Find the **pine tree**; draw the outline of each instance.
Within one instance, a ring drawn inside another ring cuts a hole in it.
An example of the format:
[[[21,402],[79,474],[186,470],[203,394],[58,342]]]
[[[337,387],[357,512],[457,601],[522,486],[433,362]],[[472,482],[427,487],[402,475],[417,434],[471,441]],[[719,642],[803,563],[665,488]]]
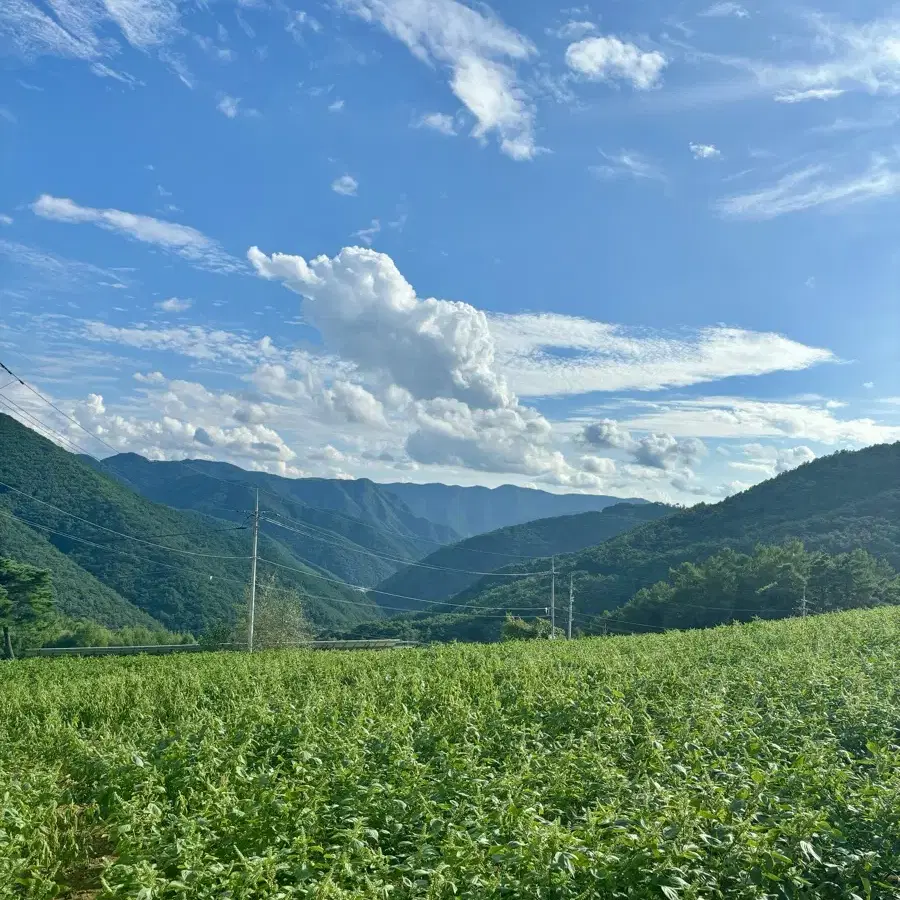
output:
[[[0,558],[0,624],[3,636],[3,655],[8,659],[14,658],[12,636],[13,628],[26,634],[39,632],[53,622],[53,596],[50,572],[6,558]]]

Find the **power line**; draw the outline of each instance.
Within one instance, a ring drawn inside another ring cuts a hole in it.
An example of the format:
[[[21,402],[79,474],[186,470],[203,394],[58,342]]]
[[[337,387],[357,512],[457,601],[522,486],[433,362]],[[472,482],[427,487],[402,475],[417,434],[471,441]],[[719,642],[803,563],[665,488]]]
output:
[[[445,571],[482,576],[527,577],[538,574],[546,574],[546,572],[528,573],[511,573],[475,571],[443,566],[436,566],[423,563],[414,562],[374,552],[355,545],[346,545],[346,549],[389,561],[400,562],[409,566],[440,571]],[[314,534],[307,534],[297,529],[265,517],[264,521],[313,539],[336,545],[336,542],[327,540]],[[309,527],[302,523],[298,523],[303,527]]]
[[[49,434],[54,436],[65,444],[64,449],[75,448],[75,451],[84,453],[89,456],[82,448],[73,441],[48,425],[5,395],[0,395],[0,402],[15,415],[16,410],[21,415],[26,417],[31,421],[33,427],[41,429]]]
[[[371,524],[333,509],[313,506],[301,500],[294,501],[245,481],[222,478],[205,471],[188,460],[178,461],[188,468],[204,476],[226,484],[239,486],[249,490],[255,489],[282,502],[297,502],[309,508],[337,515],[347,519],[356,524],[386,533],[392,533],[414,542],[427,542],[442,547],[451,547],[455,545],[413,535],[405,534],[397,530]],[[0,361],[0,369],[6,371],[13,379],[38,397],[61,415],[114,453],[118,454],[122,451],[93,433],[72,416],[66,413],[49,399],[17,375]],[[513,577],[526,577],[544,572],[530,573],[475,572],[447,567],[429,566],[425,564],[416,564],[407,559],[383,556],[384,559],[405,564],[482,576]],[[107,466],[117,471],[111,464],[94,456],[73,441],[41,422],[44,428],[94,460],[101,465]],[[526,559],[535,559],[536,557],[519,554],[508,554],[471,548],[466,548],[466,552],[475,552],[509,558]],[[34,421],[38,420],[14,404]],[[378,555],[360,547],[358,551]],[[122,472],[117,473],[133,484]]]
[[[259,562],[268,564],[276,567],[298,572],[312,577],[359,591],[435,605],[443,607],[443,611],[458,609],[474,612],[478,609],[467,605],[457,605],[449,604],[444,601],[437,601],[389,592],[354,584],[341,580],[327,577],[312,571],[299,568],[259,557]],[[541,609],[545,607],[526,607],[519,610],[527,610]],[[507,607],[493,607],[497,609],[507,609],[514,612],[515,608]],[[414,610],[405,609],[406,612],[414,612]]]
[[[4,483],[0,481],[0,486],[23,496],[88,525],[109,533],[150,546],[176,553],[192,556],[216,559],[241,560],[250,558],[243,556],[210,554],[180,549],[158,544],[133,535],[129,535],[106,527],[93,522],[68,511],[62,509],[50,503]]]

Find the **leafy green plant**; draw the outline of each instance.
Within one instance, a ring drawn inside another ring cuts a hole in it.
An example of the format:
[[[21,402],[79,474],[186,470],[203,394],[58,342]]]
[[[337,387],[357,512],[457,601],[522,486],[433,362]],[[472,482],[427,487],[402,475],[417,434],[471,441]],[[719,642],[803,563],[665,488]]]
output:
[[[184,656],[31,660],[0,666],[5,731],[0,746],[0,899],[21,900],[142,898],[146,900],[265,900],[284,898],[441,900],[494,898],[652,900],[895,900],[900,890],[900,739],[900,607],[882,608],[658,635],[440,646],[393,652],[194,653]]]

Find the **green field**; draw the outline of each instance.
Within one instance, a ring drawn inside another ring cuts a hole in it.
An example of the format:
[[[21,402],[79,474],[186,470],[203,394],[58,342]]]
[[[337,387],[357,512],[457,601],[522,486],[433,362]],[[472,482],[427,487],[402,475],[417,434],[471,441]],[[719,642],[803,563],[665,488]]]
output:
[[[894,608],[654,636],[350,653],[283,652],[154,658],[35,660],[0,665],[0,897],[33,898],[582,898],[879,898],[900,897],[900,610]]]

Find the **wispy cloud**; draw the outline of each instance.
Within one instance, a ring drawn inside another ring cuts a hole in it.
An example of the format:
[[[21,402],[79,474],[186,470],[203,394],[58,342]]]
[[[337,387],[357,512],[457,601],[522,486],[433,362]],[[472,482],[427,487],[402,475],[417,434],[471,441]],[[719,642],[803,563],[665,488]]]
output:
[[[372,244],[375,236],[381,231],[381,224],[378,218],[372,220],[370,226],[354,232],[353,236],[358,238],[368,246]]]
[[[448,114],[440,113],[430,113],[421,116],[412,123],[413,127],[430,129],[446,136],[454,136],[457,134],[454,118]]]
[[[640,154],[634,151],[623,150],[616,154],[607,154],[601,150],[601,154],[607,162],[603,164],[589,167],[589,171],[597,177],[608,179],[623,177],[631,177],[637,179],[648,179],[666,182],[665,176],[660,168]]]
[[[847,177],[835,177],[826,165],[816,165],[788,174],[771,186],[754,192],[726,197],[717,202],[716,207],[720,214],[728,218],[756,220],[770,219],[785,214],[825,206],[846,205],[891,196],[900,192],[900,171],[891,167],[884,157],[876,157],[865,172]]]
[[[742,5],[732,0],[723,0],[723,2],[717,2],[699,14],[703,17],[722,18],[730,17],[741,18],[748,18],[750,15],[749,11]]]
[[[799,91],[786,91],[778,93],[773,97],[776,102],[791,104],[813,100],[825,101],[836,98],[846,93],[844,89],[828,88],[818,88]]]
[[[496,134],[502,153],[516,160],[529,160],[539,152],[534,135],[534,110],[526,88],[517,76],[514,66],[536,55],[537,51],[531,41],[487,10],[474,9],[454,0],[431,0],[427,3],[404,0],[338,0],[341,6],[367,21],[378,23],[391,35],[405,44],[417,59],[429,64],[440,63],[450,68],[450,88],[477,122],[471,136],[481,140]]]
[[[499,364],[514,390],[522,396],[559,396],[603,391],[652,390],[693,385],[739,375],[761,375],[779,371],[796,371],[837,360],[832,351],[803,344],[778,334],[717,326],[678,333],[642,332],[614,324],[579,317],[549,314],[490,315],[489,322]]]
[[[7,46],[20,56],[27,58],[51,55],[96,62],[117,52],[116,42],[108,40],[103,32],[114,26],[131,47],[144,51],[159,49],[182,33],[178,4],[169,0],[120,0],[91,3],[56,2],[52,4],[54,15],[50,15],[42,6],[30,0],[13,0],[0,5],[0,33],[4,34]]]
[[[92,224],[109,231],[117,232],[138,241],[156,246],[178,255],[203,268],[219,272],[236,272],[244,269],[243,264],[226,253],[217,242],[191,227],[147,216],[114,209],[101,209],[82,206],[67,198],[58,198],[44,193],[30,206],[34,213],[43,218],[73,224]]]

